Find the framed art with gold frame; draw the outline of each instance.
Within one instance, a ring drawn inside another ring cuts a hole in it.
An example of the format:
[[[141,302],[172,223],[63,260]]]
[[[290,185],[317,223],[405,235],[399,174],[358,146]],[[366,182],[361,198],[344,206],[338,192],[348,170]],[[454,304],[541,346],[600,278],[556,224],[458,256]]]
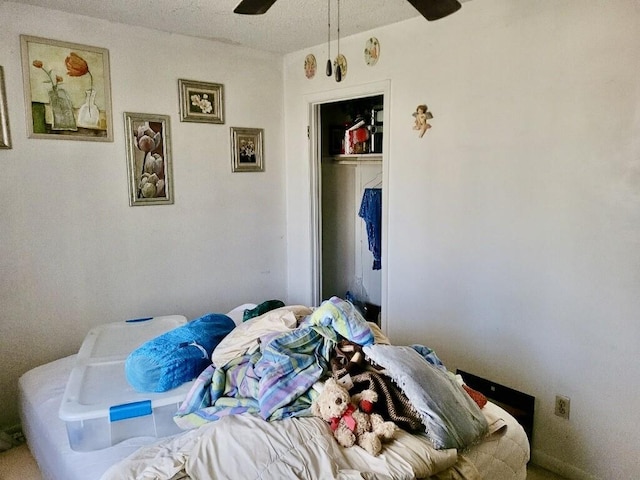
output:
[[[180,105],[180,119],[184,122],[194,122],[224,124],[224,85],[217,83],[210,83],[179,79]]]
[[[7,104],[7,100],[4,81],[4,74],[3,67],[0,65],[0,149],[10,149],[11,147]]]
[[[255,128],[249,128],[231,127],[231,140],[232,172],[260,172],[264,171],[263,149],[263,129]]]
[[[24,35],[20,35],[27,124],[29,138],[38,138],[113,142],[113,130],[110,81],[109,53],[107,49]]]
[[[129,184],[129,192],[130,206],[174,204],[170,128],[170,117],[166,115],[124,112],[124,116]]]

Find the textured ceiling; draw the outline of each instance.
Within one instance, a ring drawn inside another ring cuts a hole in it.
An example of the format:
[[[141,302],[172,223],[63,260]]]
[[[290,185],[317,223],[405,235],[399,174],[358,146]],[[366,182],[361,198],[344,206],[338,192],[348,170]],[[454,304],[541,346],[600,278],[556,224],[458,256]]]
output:
[[[121,23],[216,40],[222,42],[281,53],[289,53],[327,42],[327,0],[279,0],[263,15],[249,16],[233,14],[233,10],[240,0],[19,0],[19,3],[34,5]],[[340,35],[344,37],[418,16],[418,12],[405,0],[341,0],[340,5]],[[337,13],[337,0],[331,0],[332,30],[332,40],[336,38]]]

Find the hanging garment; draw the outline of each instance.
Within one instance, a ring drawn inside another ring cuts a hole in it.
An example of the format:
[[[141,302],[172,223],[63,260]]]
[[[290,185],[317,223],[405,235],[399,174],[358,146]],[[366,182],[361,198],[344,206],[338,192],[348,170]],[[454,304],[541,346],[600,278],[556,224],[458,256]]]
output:
[[[373,255],[373,270],[381,270],[381,235],[382,213],[382,188],[365,188],[363,194],[362,200],[359,212],[359,216],[365,221],[368,239],[368,246]]]

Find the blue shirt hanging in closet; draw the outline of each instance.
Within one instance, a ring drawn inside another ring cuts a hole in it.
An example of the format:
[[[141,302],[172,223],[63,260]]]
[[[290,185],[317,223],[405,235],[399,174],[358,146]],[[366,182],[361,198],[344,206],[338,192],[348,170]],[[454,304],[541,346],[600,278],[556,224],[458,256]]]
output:
[[[365,221],[368,239],[368,246],[373,255],[373,270],[381,270],[381,235],[382,213],[382,188],[365,188],[363,194],[362,200],[359,212],[359,216]]]

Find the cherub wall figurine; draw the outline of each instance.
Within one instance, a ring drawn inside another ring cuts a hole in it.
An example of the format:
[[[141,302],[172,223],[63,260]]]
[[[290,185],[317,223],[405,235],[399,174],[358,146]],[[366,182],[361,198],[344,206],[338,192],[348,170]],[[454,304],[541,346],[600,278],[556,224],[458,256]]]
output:
[[[427,105],[422,104],[417,106],[416,111],[412,114],[415,118],[415,124],[413,129],[419,131],[419,138],[422,138],[426,131],[432,126],[426,121],[433,118],[433,115],[428,110]]]

